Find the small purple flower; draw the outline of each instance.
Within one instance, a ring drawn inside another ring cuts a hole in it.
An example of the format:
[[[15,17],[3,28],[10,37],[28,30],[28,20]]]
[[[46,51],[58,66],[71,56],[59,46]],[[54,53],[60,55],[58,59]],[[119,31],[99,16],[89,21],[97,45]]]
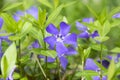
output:
[[[63,55],[67,52],[68,52],[68,50],[65,46],[64,44],[69,44],[75,46],[77,46],[77,37],[75,33],[70,34],[69,32],[70,30],[70,26],[64,22],[61,22],[60,25],[60,33],[58,30],[53,24],[49,24],[47,28],[46,29],[47,32],[53,35],[51,36],[49,36],[44,39],[44,41],[48,43],[49,44],[49,48],[51,49],[55,49],[54,48],[56,45],[56,50],[58,54],[59,57]]]
[[[32,47],[35,48],[40,48],[40,46],[38,40],[36,40],[32,43]]]
[[[92,70],[98,72],[100,71],[100,68],[97,66],[93,60],[93,59],[88,58],[86,61],[84,69],[87,70]],[[98,76],[92,76],[93,80],[100,80],[100,77]],[[108,77],[104,76],[103,75],[102,80],[107,80],[107,78]]]
[[[32,7],[25,11],[17,11],[13,16],[13,18],[17,21],[19,21],[23,15],[24,17],[25,15],[26,14],[30,14],[31,15],[36,19],[38,19],[38,9],[34,6],[32,6]]]
[[[94,22],[94,19],[92,18],[85,18],[81,21],[88,23]]]
[[[3,22],[4,22],[2,18],[0,18],[0,30],[2,28]]]
[[[38,9],[34,6],[33,5],[30,9],[26,10],[26,13],[31,15],[36,19],[38,19]]]
[[[78,38],[90,38],[90,37],[94,38],[98,36],[99,36],[98,31],[95,30],[93,33],[89,33],[89,29],[85,26],[79,22],[76,22],[76,25],[77,29],[81,31],[81,32],[82,33],[78,34]],[[94,21],[94,19],[92,18],[85,18],[81,21],[88,23],[90,23]]]
[[[49,24],[47,28],[46,29],[47,32],[53,35],[51,36],[49,36],[44,39],[44,41],[48,43],[49,44],[49,48],[52,49],[54,49],[56,45],[56,50],[58,54],[57,54],[60,61],[61,65],[63,68],[64,69],[65,69],[68,63],[67,58],[66,60],[65,55],[72,55],[77,53],[73,53],[71,52],[75,52],[73,48],[68,48],[63,44],[68,44],[73,46],[77,46],[77,35],[74,33],[69,33],[70,29],[70,26],[64,22],[61,22],[60,25],[60,32],[53,24]]]
[[[100,80],[100,76],[93,76],[92,79],[95,80]],[[103,80],[107,80],[107,76],[103,76],[102,79]]]
[[[118,14],[115,14],[111,17],[114,18],[120,18],[120,13],[116,13]]]
[[[25,13],[21,11],[17,11],[13,16],[13,18],[17,21],[18,21],[22,18],[21,17],[25,15]]]

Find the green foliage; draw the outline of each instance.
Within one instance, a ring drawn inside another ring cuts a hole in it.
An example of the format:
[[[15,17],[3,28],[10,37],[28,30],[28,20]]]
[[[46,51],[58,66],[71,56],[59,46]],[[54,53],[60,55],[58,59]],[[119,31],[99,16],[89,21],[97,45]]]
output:
[[[15,66],[16,60],[17,58],[17,54],[16,47],[15,43],[12,43],[5,52],[1,60],[1,64],[2,76],[5,78],[7,78],[10,73]],[[14,56],[13,57],[13,55],[14,55]]]
[[[22,5],[22,1],[21,3],[19,2],[17,3],[9,3],[4,5],[1,9],[2,12],[7,11],[11,9],[15,8]]]
[[[108,69],[108,80],[113,80],[113,79],[115,72],[115,65],[114,60],[112,60]]]
[[[36,54],[39,54],[44,56],[53,57],[51,58],[56,58],[57,54],[56,55],[56,51],[52,50],[44,50],[40,48],[36,48],[38,49],[34,49],[30,51]]]
[[[118,47],[116,47],[112,49],[111,52],[115,53],[119,53],[120,52],[120,48]]]

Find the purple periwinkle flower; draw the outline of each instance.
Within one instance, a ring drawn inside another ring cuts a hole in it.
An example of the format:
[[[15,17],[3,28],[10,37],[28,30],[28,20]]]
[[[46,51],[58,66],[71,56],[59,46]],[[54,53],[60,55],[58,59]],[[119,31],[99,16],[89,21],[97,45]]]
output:
[[[85,18],[81,21],[88,23],[94,22],[94,19],[92,18]]]
[[[49,44],[49,48],[51,49],[55,49],[54,48],[56,45],[56,50],[58,54],[59,57],[66,53],[67,52],[68,52],[67,46],[66,48],[64,44],[69,44],[75,46],[77,45],[77,37],[75,33],[70,33],[72,34],[69,33],[70,29],[70,26],[64,22],[61,22],[60,25],[60,33],[58,30],[53,24],[49,24],[47,28],[46,29],[47,32],[53,35],[51,36],[49,36],[44,39],[44,41],[48,43]]]
[[[64,45],[67,44],[74,46],[77,46],[77,35],[74,33],[69,33],[70,29],[70,25],[66,24],[65,22],[61,22],[60,25],[60,32],[53,24],[49,24],[46,29],[47,32],[53,35],[51,36],[49,36],[44,39],[44,41],[48,43],[49,44],[49,48],[52,49],[56,48],[56,50],[58,54],[57,54],[60,61],[61,65],[65,70],[66,67],[68,62],[66,58],[65,59],[65,55],[71,55],[76,54],[71,52],[75,52],[73,48],[68,48]]]
[[[96,30],[92,33],[89,32],[89,28],[88,28],[79,22],[76,22],[76,25],[77,29],[81,31],[81,32],[82,33],[78,34],[78,38],[90,38],[90,37],[94,38],[98,36],[99,36],[98,31]],[[88,23],[94,22],[94,19],[92,18],[85,18],[81,21]]]
[[[0,30],[2,28],[3,22],[4,22],[2,18],[0,18]]]
[[[38,19],[38,9],[34,6],[33,5],[30,9],[26,10],[26,13],[31,15],[36,19]]]
[[[17,11],[13,16],[13,18],[17,21],[19,21],[23,15],[24,17],[25,15],[26,14],[30,14],[31,15],[36,19],[38,19],[38,9],[34,6],[32,6],[32,7],[25,11]]]
[[[100,76],[93,76],[92,79],[95,80],[100,80]],[[103,76],[102,79],[103,80],[107,80],[107,76]]]
[[[40,46],[38,40],[36,40],[32,43],[32,47],[35,48],[40,48]]]
[[[111,17],[114,18],[120,18],[120,13],[116,13],[118,14],[115,14]]]
[[[93,59],[88,58],[86,61],[84,69],[87,70],[92,70],[98,72],[100,71],[100,69],[95,63],[93,60]],[[92,79],[95,80],[100,80],[100,77],[98,76],[92,76]],[[103,75],[102,80],[107,80],[107,78],[108,77],[104,76]]]

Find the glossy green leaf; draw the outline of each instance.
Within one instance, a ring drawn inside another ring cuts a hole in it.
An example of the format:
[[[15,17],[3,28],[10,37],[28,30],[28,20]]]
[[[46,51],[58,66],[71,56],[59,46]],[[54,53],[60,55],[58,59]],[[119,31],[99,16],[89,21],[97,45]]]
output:
[[[37,30],[37,29],[32,27],[32,28],[29,34],[31,35],[29,36],[31,36],[35,39],[37,39],[42,47],[44,47],[43,35],[42,34],[41,30]]]
[[[86,5],[89,11],[98,19],[99,18],[96,12],[88,5]]]
[[[36,48],[38,49],[34,49],[30,52],[34,52],[36,54],[41,54],[41,55],[50,57],[55,58],[57,55],[56,51],[52,50],[44,50],[40,48]]]
[[[5,4],[7,5],[3,6],[2,11],[7,11],[11,9],[15,8],[23,4],[21,3],[23,2],[19,2],[17,3],[13,3]]]
[[[53,8],[52,4],[47,0],[38,0],[40,3],[50,8]]]
[[[17,55],[16,47],[15,43],[12,43],[5,52],[1,60],[1,68],[2,74],[4,78],[7,78],[11,71],[15,66]],[[14,55],[14,56],[13,57],[13,55]]]
[[[54,5],[56,9],[59,4],[59,0],[54,0]]]
[[[62,3],[61,5],[56,8],[49,16],[46,22],[46,25],[44,26],[48,26],[48,24],[49,24],[58,17],[59,13],[60,13],[64,6]]]
[[[120,53],[120,48],[118,47],[116,47],[112,49],[111,52],[118,53]]]
[[[44,25],[46,20],[46,10],[40,11],[39,9],[39,16],[38,23],[40,28],[43,28]]]
[[[84,50],[84,58],[87,59],[91,51],[91,47],[90,47]]]
[[[108,80],[113,80],[113,79],[115,72],[115,65],[114,60],[112,60],[108,69],[108,73],[107,77],[108,75]]]

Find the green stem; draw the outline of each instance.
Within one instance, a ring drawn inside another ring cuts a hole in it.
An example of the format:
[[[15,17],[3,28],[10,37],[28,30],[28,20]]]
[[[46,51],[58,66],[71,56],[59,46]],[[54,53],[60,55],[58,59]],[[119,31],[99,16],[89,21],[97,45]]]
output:
[[[58,66],[57,67],[58,72],[57,72],[59,79],[60,80],[61,80],[61,76],[60,71],[61,71],[60,64],[58,58],[56,60]]]
[[[43,69],[36,55],[34,55],[35,58],[38,64],[40,69],[42,72],[42,73],[46,80],[49,80],[49,78],[47,78],[47,77],[44,70]]]
[[[45,31],[41,29],[40,29],[42,33],[43,37],[44,39],[45,37]],[[44,64],[46,64],[45,68],[47,73],[47,56],[45,57],[46,63]],[[44,48],[46,51],[46,42],[44,40]]]
[[[102,43],[100,44],[101,48],[100,57],[100,63],[102,66],[102,52],[103,50]],[[102,69],[100,69],[100,80],[102,80]]]
[[[82,61],[82,73],[84,70],[84,58]],[[82,75],[81,80],[84,80],[84,76],[83,77]]]

